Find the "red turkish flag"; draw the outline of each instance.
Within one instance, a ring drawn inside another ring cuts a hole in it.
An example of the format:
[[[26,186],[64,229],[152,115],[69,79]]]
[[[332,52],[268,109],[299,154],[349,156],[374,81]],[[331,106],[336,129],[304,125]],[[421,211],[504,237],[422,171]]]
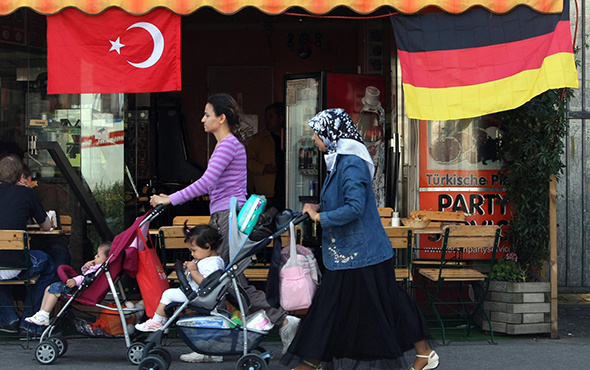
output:
[[[78,93],[124,93],[155,92],[181,90],[181,43],[180,16],[164,8],[158,8],[145,15],[139,16],[131,15],[118,8],[110,8],[99,15],[87,15],[74,8],[66,8],[58,14],[47,16],[48,80],[47,94]]]

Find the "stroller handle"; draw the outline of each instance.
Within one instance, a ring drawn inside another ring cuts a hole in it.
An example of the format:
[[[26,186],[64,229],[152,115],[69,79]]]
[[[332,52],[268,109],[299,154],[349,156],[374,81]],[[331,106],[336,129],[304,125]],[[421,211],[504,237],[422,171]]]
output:
[[[291,219],[291,220],[276,231],[272,236],[273,238],[277,238],[284,233],[289,230],[290,224],[292,222],[296,225],[310,218],[308,214],[300,214],[295,217]]]
[[[142,222],[137,226],[141,228],[146,222],[150,222],[157,217],[165,210],[167,206],[163,204],[158,204],[157,206],[153,208],[149,215],[142,220]]]
[[[305,213],[307,214],[301,214],[296,217],[291,221],[296,225],[310,218],[309,214]]]

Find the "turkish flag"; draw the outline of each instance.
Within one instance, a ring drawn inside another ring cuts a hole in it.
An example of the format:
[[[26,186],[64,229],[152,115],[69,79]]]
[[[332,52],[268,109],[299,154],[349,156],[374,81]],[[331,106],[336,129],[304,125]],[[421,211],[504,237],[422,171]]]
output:
[[[155,92],[181,90],[181,43],[180,16],[164,8],[158,8],[145,15],[139,16],[131,15],[118,8],[110,8],[99,15],[87,15],[74,8],[66,8],[58,14],[47,16],[48,80],[47,94],[108,93],[124,93]]]

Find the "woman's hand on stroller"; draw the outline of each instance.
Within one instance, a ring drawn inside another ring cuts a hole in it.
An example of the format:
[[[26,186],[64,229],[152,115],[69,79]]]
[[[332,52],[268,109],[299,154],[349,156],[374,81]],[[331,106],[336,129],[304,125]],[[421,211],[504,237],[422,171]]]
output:
[[[160,204],[167,205],[169,205],[171,202],[168,195],[164,194],[161,194],[157,195],[153,195],[150,199],[150,205],[153,207],[155,207]]]
[[[306,203],[305,204],[303,208],[302,213],[303,214],[308,214],[310,218],[310,219],[315,220],[320,211],[320,207],[318,204]]]

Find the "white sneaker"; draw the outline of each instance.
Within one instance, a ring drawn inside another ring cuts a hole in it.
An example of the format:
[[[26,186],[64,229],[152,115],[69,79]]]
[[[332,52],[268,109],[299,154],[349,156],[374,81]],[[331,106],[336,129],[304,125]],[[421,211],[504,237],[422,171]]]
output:
[[[154,332],[162,328],[164,324],[161,322],[156,321],[153,319],[148,319],[147,321],[141,324],[136,324],[135,326],[136,330],[143,332]]]
[[[188,354],[184,354],[180,356],[180,360],[184,362],[195,363],[219,363],[223,362],[223,356],[213,356],[201,354],[196,352],[193,352]]]
[[[283,346],[282,354],[285,354],[289,347],[297,332],[298,327],[300,322],[300,319],[294,316],[286,315],[287,324],[280,328],[279,332]]]
[[[39,311],[32,316],[24,319],[26,322],[41,326],[49,326],[49,317],[48,317],[44,315]]]

